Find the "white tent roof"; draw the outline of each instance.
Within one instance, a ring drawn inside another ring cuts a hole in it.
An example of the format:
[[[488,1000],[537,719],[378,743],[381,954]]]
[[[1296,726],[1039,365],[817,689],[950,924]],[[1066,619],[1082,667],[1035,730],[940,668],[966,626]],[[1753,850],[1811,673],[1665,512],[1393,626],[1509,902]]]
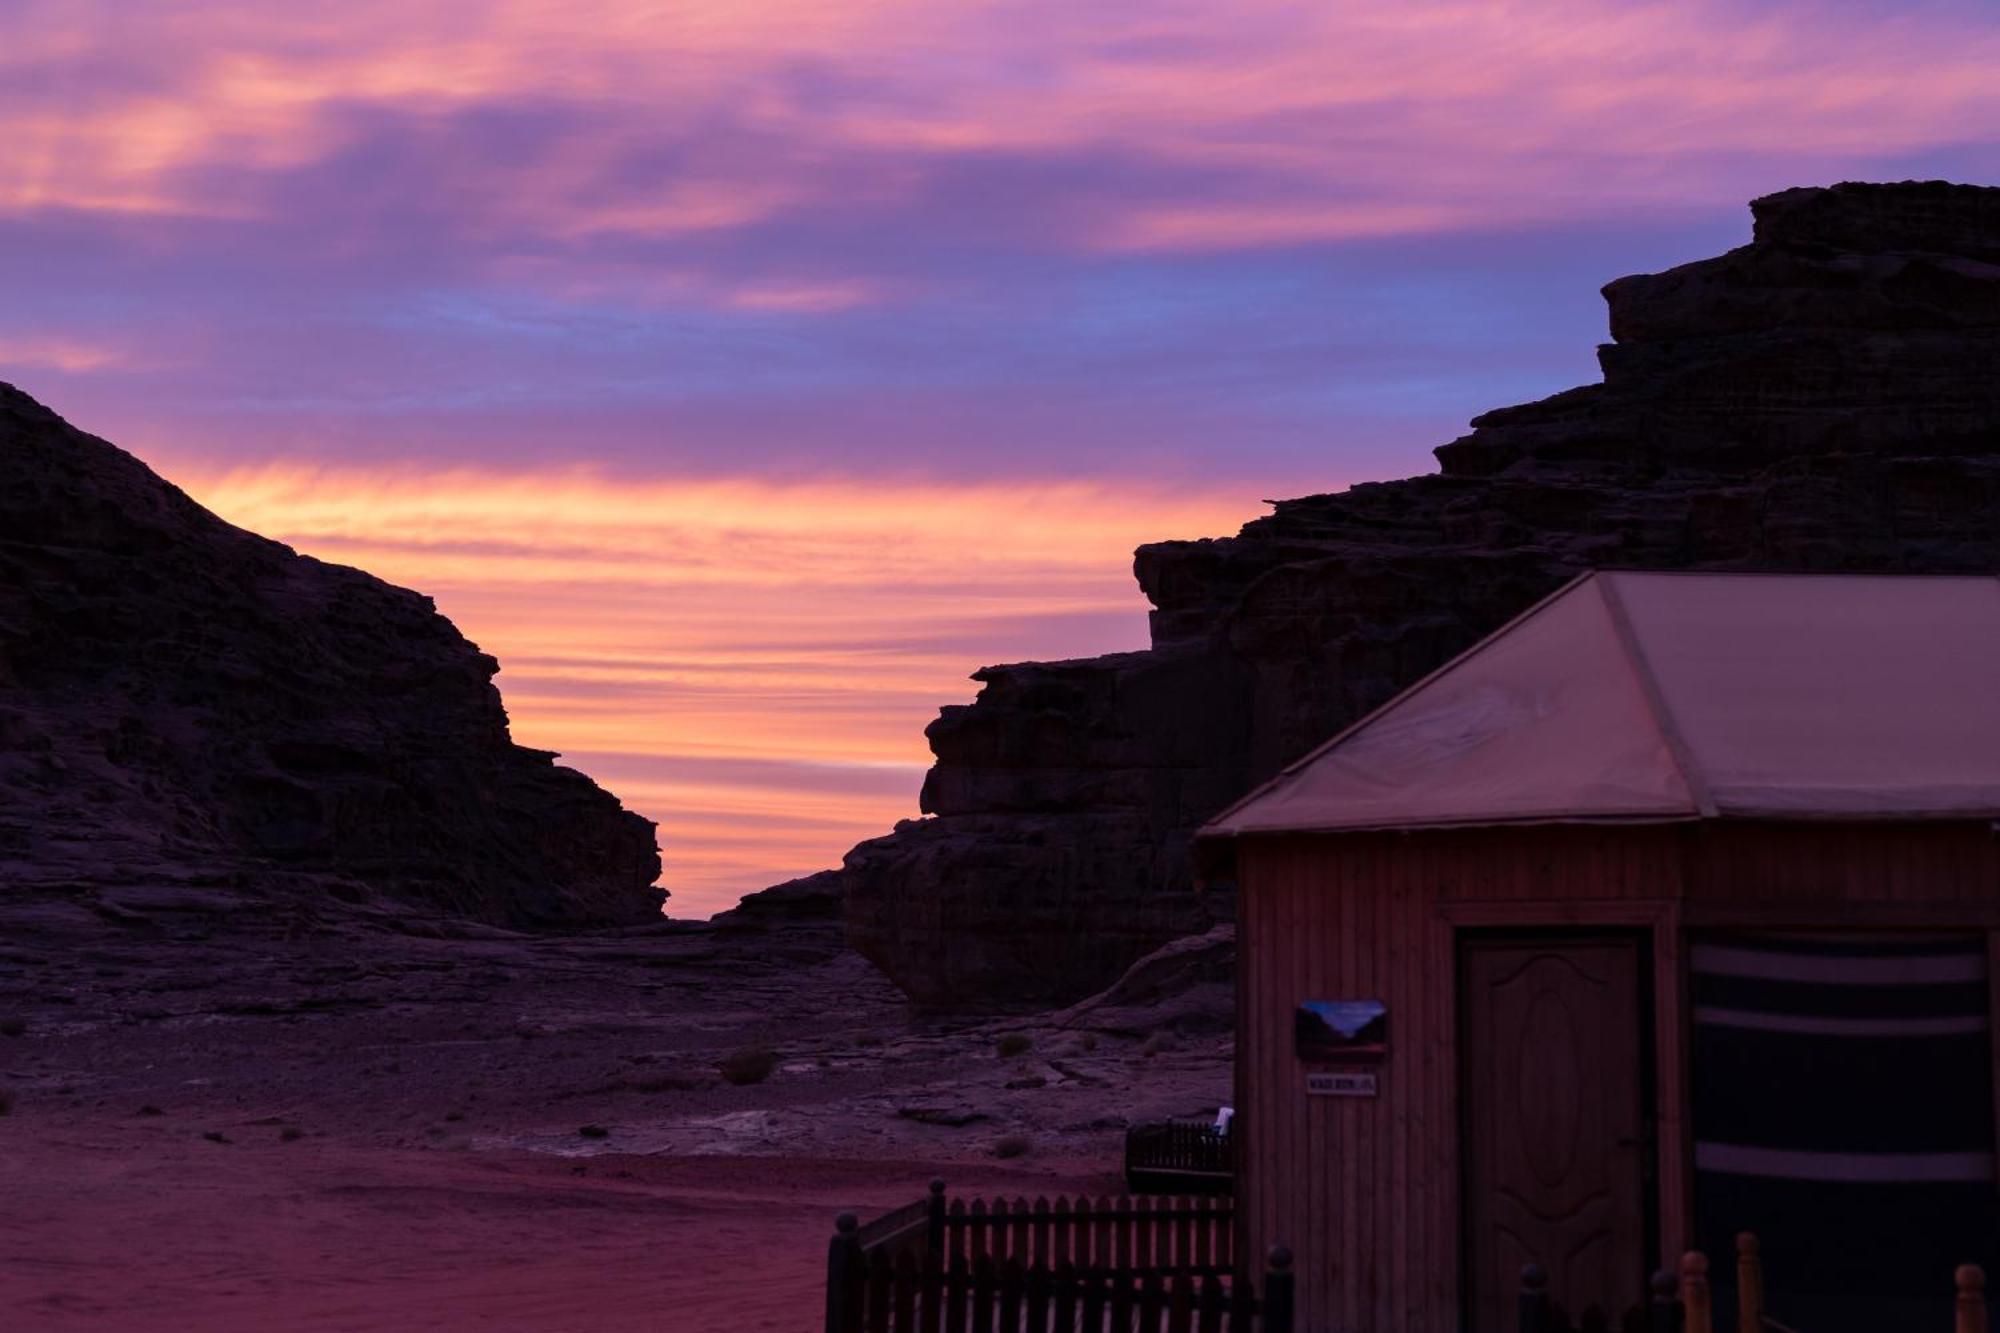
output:
[[[2000,578],[1599,572],[1575,581],[1289,768],[1203,828],[1202,836],[1531,822],[1632,822],[1713,817],[1818,818],[2000,818]]]

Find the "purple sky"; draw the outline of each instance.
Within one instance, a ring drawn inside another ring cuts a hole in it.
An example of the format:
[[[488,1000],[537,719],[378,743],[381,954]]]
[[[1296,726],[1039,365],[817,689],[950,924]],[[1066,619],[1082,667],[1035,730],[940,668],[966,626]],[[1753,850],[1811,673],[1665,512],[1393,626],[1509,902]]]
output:
[[[0,374],[152,462],[230,518],[424,588],[509,667],[501,679],[524,740],[564,750],[666,826],[668,877],[688,911],[835,860],[848,842],[912,812],[925,721],[980,661],[1138,646],[1144,620],[1122,553],[1139,539],[1228,531],[1266,498],[1420,471],[1472,413],[1593,379],[1602,282],[1741,244],[1753,194],[1845,178],[2000,178],[2000,18],[1989,3],[1083,3],[356,3],[328,6],[0,1]]]

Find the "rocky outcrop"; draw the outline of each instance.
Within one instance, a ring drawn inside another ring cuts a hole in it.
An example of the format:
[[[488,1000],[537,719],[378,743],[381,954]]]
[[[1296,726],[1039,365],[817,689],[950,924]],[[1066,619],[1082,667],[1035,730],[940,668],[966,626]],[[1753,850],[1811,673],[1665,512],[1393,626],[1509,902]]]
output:
[[[1613,342],[1599,350],[1604,382],[1477,417],[1471,433],[1438,449],[1438,474],[1282,502],[1233,538],[1142,546],[1134,567],[1152,611],[1152,650],[1099,659],[986,668],[975,704],[945,709],[927,732],[937,760],[922,791],[926,815],[851,851],[843,874],[850,941],[926,1004],[1012,1005],[1073,999],[1110,984],[1131,961],[1174,936],[1206,931],[1218,909],[1190,884],[1189,834],[1236,796],[1581,571],[1595,567],[2000,571],[2000,190],[1932,183],[1796,189],[1755,201],[1753,242],[1724,256],[1608,285]]]
[[[657,920],[659,859],[651,824],[548,753],[514,745],[493,679],[499,665],[460,635],[426,597],[229,526],[111,444],[78,431],[20,391],[0,384],[0,892],[89,898],[92,885],[173,882],[196,890],[391,899],[508,927]]]

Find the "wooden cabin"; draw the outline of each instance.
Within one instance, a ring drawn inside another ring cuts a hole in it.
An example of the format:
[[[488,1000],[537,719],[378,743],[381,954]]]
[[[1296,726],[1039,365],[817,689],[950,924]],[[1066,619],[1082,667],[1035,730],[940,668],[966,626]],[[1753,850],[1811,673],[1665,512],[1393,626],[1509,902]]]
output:
[[[1239,895],[1239,1254],[1284,1241],[1298,1256],[1300,1329],[1328,1333],[1510,1333],[1523,1265],[1539,1263],[1559,1301],[1621,1315],[1686,1248],[1727,1256],[1738,1230],[1763,1237],[1771,1316],[1812,1333],[1938,1326],[1959,1261],[1992,1264],[1996,1209],[1992,975],[2000,932],[2000,578],[1601,573],[1579,579],[1286,770],[1204,828],[1197,847],[1206,867],[1231,864]]]

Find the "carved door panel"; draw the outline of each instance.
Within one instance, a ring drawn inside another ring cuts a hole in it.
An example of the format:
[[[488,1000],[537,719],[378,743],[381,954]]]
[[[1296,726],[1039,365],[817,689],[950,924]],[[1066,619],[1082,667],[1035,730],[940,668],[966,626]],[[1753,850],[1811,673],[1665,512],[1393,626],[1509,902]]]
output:
[[[1532,1261],[1548,1272],[1551,1294],[1577,1314],[1596,1303],[1615,1319],[1646,1291],[1648,1114],[1643,1102],[1640,960],[1636,941],[1628,939],[1539,941],[1474,939],[1461,945],[1462,1042],[1468,1302],[1472,1333],[1506,1333],[1514,1328],[1521,1269]]]

